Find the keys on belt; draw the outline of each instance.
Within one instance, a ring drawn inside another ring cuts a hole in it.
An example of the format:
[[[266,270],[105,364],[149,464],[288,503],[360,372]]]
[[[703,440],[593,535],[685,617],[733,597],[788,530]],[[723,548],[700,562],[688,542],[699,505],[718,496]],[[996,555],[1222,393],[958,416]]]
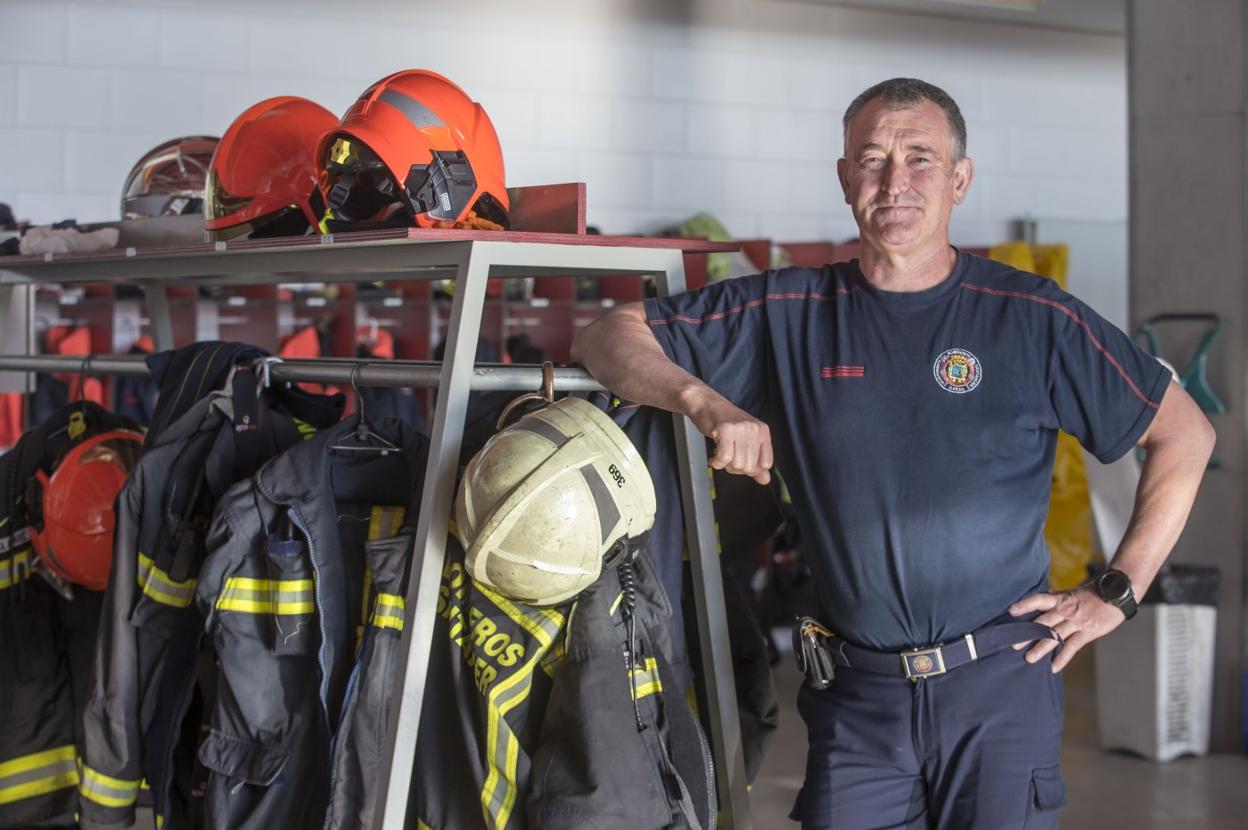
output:
[[[831,685],[835,675],[835,666],[832,656],[830,641],[833,636],[832,632],[810,617],[799,617],[794,628],[794,653],[799,669],[805,676],[806,681],[813,689],[822,690]]]

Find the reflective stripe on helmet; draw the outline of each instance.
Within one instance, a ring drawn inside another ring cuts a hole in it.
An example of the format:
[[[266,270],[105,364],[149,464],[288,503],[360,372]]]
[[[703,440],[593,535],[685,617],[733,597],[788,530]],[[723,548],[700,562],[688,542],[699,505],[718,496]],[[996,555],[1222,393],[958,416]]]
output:
[[[274,580],[239,577],[231,577],[226,580],[224,588],[215,605],[218,610],[255,614],[295,615],[312,613],[315,609],[313,579],[283,580]]]
[[[119,808],[130,806],[137,801],[140,781],[114,778],[99,772],[83,763],[82,770],[82,780],[78,790],[83,797],[102,806]]]
[[[174,580],[164,571],[155,565],[154,560],[140,552],[138,558],[137,582],[143,594],[160,603],[178,608],[188,607],[194,598],[196,579],[181,581]]]
[[[565,434],[552,424],[547,421],[535,418],[519,421],[513,428],[522,431],[530,432],[541,436],[552,442],[558,448],[569,440]]]
[[[579,472],[584,479],[589,489],[597,509],[602,542],[606,543],[619,521],[621,514],[606,484],[596,469],[589,465],[579,467]]]
[[[0,763],[0,805],[6,804],[54,792],[63,789],[77,786],[79,781],[75,748],[73,744],[22,756]]]
[[[379,95],[377,100],[384,102],[398,110],[418,129],[429,127],[446,127],[445,123],[431,110],[420,101],[392,88],[387,88]]]

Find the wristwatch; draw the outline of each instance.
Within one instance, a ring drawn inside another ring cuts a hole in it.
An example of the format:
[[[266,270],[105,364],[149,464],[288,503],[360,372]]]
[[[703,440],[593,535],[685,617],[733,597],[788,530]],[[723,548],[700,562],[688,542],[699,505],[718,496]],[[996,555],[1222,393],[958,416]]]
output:
[[[1102,573],[1093,583],[1094,590],[1103,601],[1119,608],[1128,620],[1136,614],[1138,607],[1132,588],[1130,580],[1124,572],[1111,568]]]

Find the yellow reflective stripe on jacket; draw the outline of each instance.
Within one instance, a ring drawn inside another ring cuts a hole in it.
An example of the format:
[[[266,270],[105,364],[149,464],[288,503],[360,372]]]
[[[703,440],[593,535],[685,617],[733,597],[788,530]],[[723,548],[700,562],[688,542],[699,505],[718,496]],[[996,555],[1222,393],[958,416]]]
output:
[[[82,779],[78,789],[81,795],[88,800],[106,807],[123,808],[135,804],[137,800],[141,781],[120,779],[103,774],[83,764],[82,769]]]
[[[0,575],[0,590],[7,589],[29,578],[31,555],[29,528],[23,528],[0,539]],[[3,523],[9,522],[7,516]]]
[[[7,589],[29,577],[30,553],[28,548],[17,552],[0,562],[0,590]]]
[[[543,648],[548,648],[563,626],[564,618],[561,613],[553,610],[530,607],[525,612],[500,594],[474,580],[474,588],[506,614],[508,618],[523,628],[536,638]]]
[[[304,441],[310,440],[316,435],[317,431],[316,427],[309,423],[299,418],[293,417],[291,419],[296,429],[299,433]]]
[[[545,653],[545,647],[538,650],[517,672],[490,690],[487,705],[487,760],[489,771],[481,793],[481,799],[486,819],[495,830],[505,830],[518,795],[517,770],[519,746],[517,738],[509,728],[501,728],[507,714],[527,698],[532,688],[531,675]]]
[[[402,631],[404,624],[405,601],[403,595],[384,593],[379,592],[376,596],[376,601],[371,620],[372,624],[380,628],[387,628]]]
[[[275,580],[240,577],[231,577],[226,580],[224,589],[214,605],[219,610],[258,614],[296,615],[312,613],[315,609],[312,579],[284,580]]]
[[[643,666],[631,670],[630,682],[633,698],[638,700],[655,693],[663,691],[656,658],[647,657]]]
[[[143,594],[158,602],[177,608],[187,608],[193,600],[195,587],[197,580],[176,581],[155,565],[154,560],[139,552],[138,559],[137,582]]]
[[[73,744],[12,759],[0,764],[0,805],[7,804],[77,786],[79,782],[75,748]]]
[[[367,538],[371,541],[390,538],[396,535],[401,527],[405,514],[406,508],[401,506],[396,507],[378,506],[373,507],[371,511],[369,527]]]

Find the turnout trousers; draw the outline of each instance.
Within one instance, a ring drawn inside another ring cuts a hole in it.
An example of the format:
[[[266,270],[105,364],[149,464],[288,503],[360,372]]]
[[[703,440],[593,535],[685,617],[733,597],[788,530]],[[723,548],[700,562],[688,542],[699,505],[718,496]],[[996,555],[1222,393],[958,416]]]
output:
[[[820,692],[804,685],[799,694],[799,711],[808,729],[809,747],[805,782],[790,817],[800,821],[802,830],[927,830],[1046,830],[1057,827],[1058,813],[1067,801],[1059,767],[1063,714],[1062,679],[1051,671],[1051,655],[1033,665],[1024,661],[1024,652],[1007,649],[942,674],[915,681],[851,668],[838,668],[832,686]]]

